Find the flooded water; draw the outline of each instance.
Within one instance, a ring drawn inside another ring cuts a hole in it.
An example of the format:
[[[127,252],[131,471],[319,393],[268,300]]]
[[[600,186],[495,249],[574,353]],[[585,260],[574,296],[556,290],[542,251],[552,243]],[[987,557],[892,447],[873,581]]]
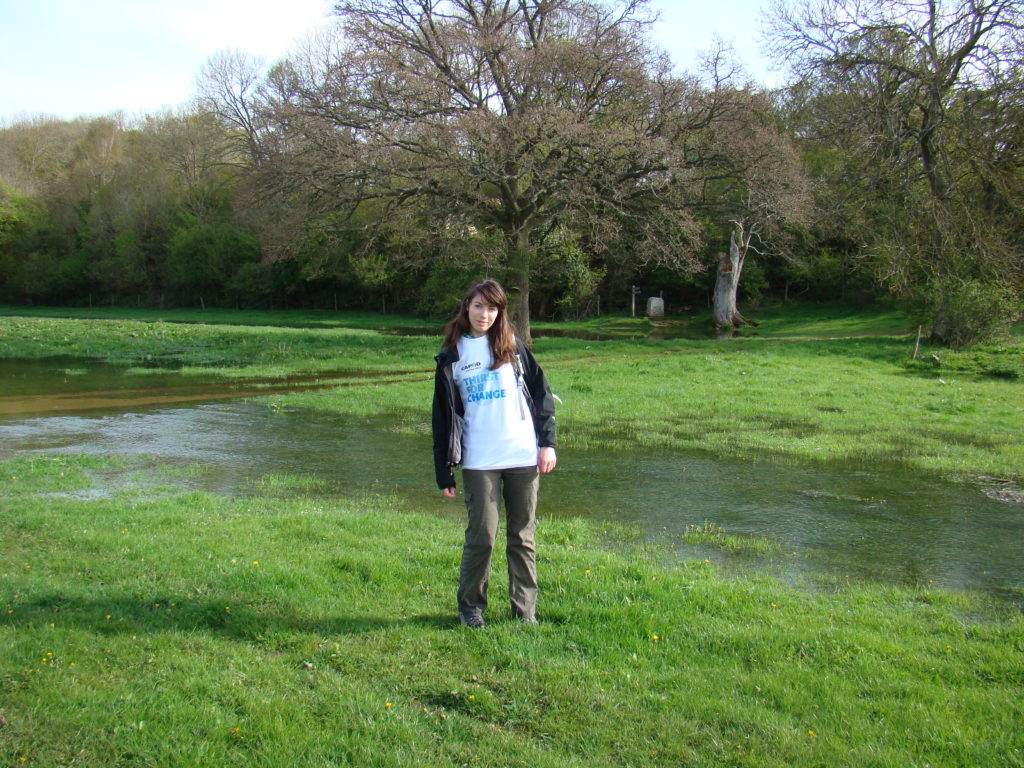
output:
[[[171,404],[191,403],[268,395],[275,392],[334,387],[373,381],[385,383],[393,378],[387,375],[357,376],[347,372],[325,372],[314,375],[258,380],[228,380],[219,376],[184,375],[172,368],[143,368],[85,362],[79,358],[48,358],[33,360],[0,359],[0,418],[97,410],[124,410]]]
[[[772,557],[728,556],[718,551],[678,545],[681,555],[713,558],[725,567],[766,569],[796,581],[873,581],[981,590],[1019,601],[1024,579],[1024,505],[992,499],[983,484],[960,484],[884,469],[873,471],[738,462],[667,451],[562,451],[558,471],[543,481],[541,515],[580,516],[640,525],[653,536],[683,536],[688,526],[709,523],[731,534],[777,542],[780,552]],[[0,412],[0,459],[26,452],[78,452],[142,457],[153,469],[177,468],[171,475],[157,473],[161,483],[231,494],[274,492],[274,477],[310,477],[312,492],[340,497],[376,493],[396,494],[412,508],[461,518],[461,504],[443,500],[434,487],[426,402],[423,422],[415,433],[394,430],[393,425],[307,411],[275,411],[259,403],[242,401],[221,382],[187,381],[171,372],[131,375],[108,366],[86,366],[80,361],[53,361],[28,364],[0,360],[0,408],[5,402],[11,413]],[[76,396],[80,410],[61,408],[31,416],[13,404],[28,397],[40,408],[45,397],[66,406]],[[111,489],[138,482],[139,472],[105,476],[101,481]],[[117,394],[145,390],[165,399],[154,403],[117,400]],[[87,394],[90,389],[104,394],[99,405]],[[201,396],[215,398],[216,402],[196,401]]]

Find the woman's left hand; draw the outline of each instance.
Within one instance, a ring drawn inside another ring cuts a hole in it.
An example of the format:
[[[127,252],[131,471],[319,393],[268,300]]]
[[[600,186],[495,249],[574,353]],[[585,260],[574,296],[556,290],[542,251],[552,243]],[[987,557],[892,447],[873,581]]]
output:
[[[538,469],[541,474],[545,474],[549,473],[555,469],[557,462],[555,449],[551,447],[540,447],[538,454]]]

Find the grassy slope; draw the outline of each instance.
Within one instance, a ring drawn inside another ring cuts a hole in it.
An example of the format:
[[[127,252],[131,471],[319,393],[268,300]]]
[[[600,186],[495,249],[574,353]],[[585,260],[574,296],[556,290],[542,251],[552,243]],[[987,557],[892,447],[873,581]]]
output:
[[[544,622],[533,629],[503,619],[500,599],[486,631],[466,631],[454,622],[450,606],[462,532],[443,519],[410,513],[388,497],[356,499],[340,504],[310,497],[227,499],[211,496],[79,498],[103,459],[37,456],[0,463],[0,630],[0,765],[295,766],[890,766],[1024,766],[1024,715],[1020,695],[1024,622],[1019,615],[997,615],[961,596],[933,591],[863,587],[832,594],[809,594],[756,578],[726,580],[707,564],[696,561],[665,567],[666,553],[634,542],[610,553],[601,540],[612,532],[578,521],[545,522],[540,535]],[[495,568],[494,596],[505,590],[502,568]]]

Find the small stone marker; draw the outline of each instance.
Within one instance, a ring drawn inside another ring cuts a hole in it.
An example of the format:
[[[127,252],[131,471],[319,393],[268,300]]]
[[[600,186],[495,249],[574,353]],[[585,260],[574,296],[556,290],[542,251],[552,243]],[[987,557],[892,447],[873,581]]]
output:
[[[647,303],[647,309],[646,313],[648,317],[663,317],[665,313],[664,308],[664,302],[663,298],[657,297],[649,297]]]

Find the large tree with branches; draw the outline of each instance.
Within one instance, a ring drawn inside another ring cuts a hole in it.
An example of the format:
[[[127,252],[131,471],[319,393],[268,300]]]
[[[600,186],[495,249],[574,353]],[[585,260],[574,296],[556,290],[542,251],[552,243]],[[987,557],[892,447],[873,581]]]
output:
[[[271,75],[280,135],[287,147],[288,159],[278,168],[279,180],[309,191],[327,208],[375,212],[360,220],[426,233],[440,240],[499,244],[492,263],[512,294],[513,319],[521,336],[530,340],[529,305],[531,277],[539,250],[552,238],[570,237],[594,254],[604,249],[628,249],[635,259],[687,269],[698,268],[693,254],[696,230],[684,204],[693,175],[687,170],[679,138],[690,128],[680,108],[694,85],[671,75],[669,62],[648,45],[646,0],[624,0],[611,5],[590,0],[348,0],[335,6],[345,33],[341,48],[325,49]]]
[[[1024,283],[1018,175],[1024,158],[1017,143],[1006,140],[1005,116],[1019,110],[1022,96],[1020,69],[1024,61],[1024,8],[1018,0],[802,0],[792,3],[776,2],[769,23],[776,56],[801,76],[807,100],[805,137],[822,158],[831,151],[834,187],[848,192],[834,197],[881,277],[899,293],[920,293],[928,285],[936,308],[934,332],[939,339],[947,337],[943,310],[951,291],[964,281]]]
[[[705,75],[702,92],[687,105],[688,123],[696,128],[683,145],[687,164],[700,182],[692,207],[723,231],[728,231],[728,248],[719,252],[713,295],[713,323],[718,336],[730,336],[735,328],[746,323],[738,308],[738,289],[748,253],[752,252],[791,259],[787,248],[790,231],[809,222],[813,210],[811,188],[793,141],[778,122],[778,109],[770,94],[745,83],[743,69],[734,63],[728,50],[720,47],[706,55],[703,69]]]

